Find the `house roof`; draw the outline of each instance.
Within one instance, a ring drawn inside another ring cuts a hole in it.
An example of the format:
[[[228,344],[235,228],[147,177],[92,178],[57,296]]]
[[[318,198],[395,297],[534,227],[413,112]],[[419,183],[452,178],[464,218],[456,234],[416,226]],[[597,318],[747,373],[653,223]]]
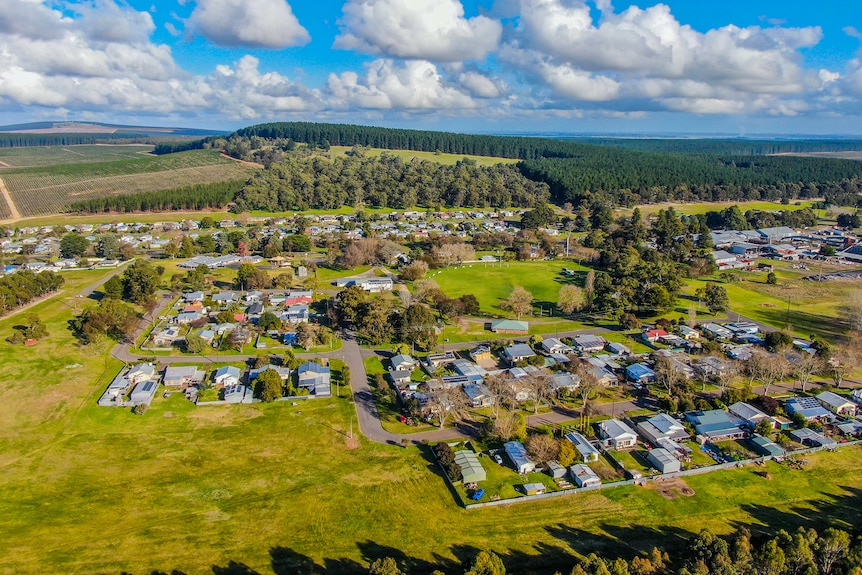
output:
[[[655,448],[650,450],[648,454],[650,458],[658,464],[663,466],[670,465],[674,466],[678,465],[678,459],[667,450],[663,448]]]
[[[755,419],[764,419],[769,417],[764,413],[758,409],[744,402],[737,402],[728,407],[731,412],[739,417],[748,421]]]
[[[633,430],[627,425],[621,421],[616,419],[603,420],[598,424],[604,435],[609,438],[617,438],[629,436],[636,438],[637,436]]]
[[[599,454],[599,452],[582,434],[575,432],[569,432],[564,437],[573,444],[582,456],[585,457]]]
[[[821,405],[818,400],[812,397],[796,397],[789,400],[784,404],[790,414],[799,413],[807,419],[822,417],[830,417],[833,415]]]
[[[761,451],[771,456],[782,456],[786,453],[784,449],[774,442],[762,436],[756,435],[750,438],[751,443],[759,447]]]
[[[493,321],[491,325],[491,330],[521,331],[525,332],[529,330],[529,325],[526,321],[502,319]]]
[[[644,364],[640,363],[636,363],[631,365],[626,368],[627,375],[633,379],[641,379],[647,377],[655,377],[656,375],[654,371],[650,368]]]
[[[830,391],[826,391],[821,393],[816,397],[820,402],[837,409],[843,408],[849,406],[853,406],[853,402],[849,398],[841,396]]]
[[[530,347],[529,345],[522,343],[517,343],[509,346],[504,349],[503,354],[510,358],[520,358],[531,357],[536,355]]]
[[[390,358],[390,362],[392,366],[398,366],[402,364],[408,364],[415,365],[416,361],[409,355],[405,354],[399,354]]]
[[[481,463],[474,452],[466,450],[460,450],[455,452],[454,462],[461,468],[463,480],[469,483],[483,481],[486,479],[486,473]]]
[[[526,465],[529,465],[534,463],[528,456],[525,448],[522,443],[515,441],[512,441],[504,443],[504,449],[511,460],[518,469]]]
[[[241,370],[234,366],[224,366],[217,369],[214,376],[215,378],[228,377],[234,377],[238,379],[241,375]]]
[[[330,368],[327,366],[323,366],[315,362],[307,362],[300,365],[297,369],[297,373],[301,375],[309,372],[321,374],[330,373]]]
[[[164,379],[194,378],[204,372],[198,370],[196,366],[168,366],[165,370]]]

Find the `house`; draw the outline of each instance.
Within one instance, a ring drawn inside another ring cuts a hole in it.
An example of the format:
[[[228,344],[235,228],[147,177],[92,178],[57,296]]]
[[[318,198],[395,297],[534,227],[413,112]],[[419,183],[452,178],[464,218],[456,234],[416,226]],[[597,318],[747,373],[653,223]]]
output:
[[[307,362],[302,364],[297,368],[298,380],[298,386],[307,389],[316,396],[321,397],[327,397],[331,395],[331,369],[327,366],[323,366],[314,362]]]
[[[809,428],[802,428],[797,430],[791,430],[789,433],[791,437],[796,441],[810,447],[816,447],[821,446],[827,448],[833,448],[837,446],[837,442]]]
[[[516,343],[505,348],[502,353],[502,357],[512,365],[525,360],[536,355],[530,347],[529,345],[522,343]]]
[[[250,369],[248,376],[248,381],[253,382],[262,372],[269,370],[275,371],[284,382],[290,377],[291,371],[288,367],[277,366],[272,364],[268,364],[258,368]]]
[[[595,335],[588,335],[574,336],[572,346],[574,350],[580,353],[590,353],[602,351],[607,342],[603,337]]]
[[[184,388],[193,385],[198,385],[205,379],[205,371],[197,369],[195,366],[168,366],[165,370],[163,377],[163,385],[170,387],[180,387]]]
[[[721,377],[728,373],[732,367],[730,363],[718,357],[712,356],[707,357],[696,360],[691,364],[697,374],[704,378],[713,377]]]
[[[193,292],[186,293],[183,297],[184,301],[187,303],[203,302],[205,295],[202,291],[197,291]]]
[[[838,415],[855,416],[857,411],[857,407],[854,402],[847,398],[830,391],[824,391],[815,397],[825,408]]]
[[[700,329],[705,335],[714,339],[728,339],[732,338],[733,334],[730,330],[720,325],[711,322],[700,325]]]
[[[391,370],[408,370],[412,371],[419,363],[409,355],[405,354],[399,354],[393,356],[390,360]]]
[[[469,355],[474,362],[479,363],[485,361],[489,361],[493,359],[491,352],[490,346],[481,344],[470,350]]]
[[[823,407],[818,400],[812,397],[798,397],[790,399],[785,402],[785,409],[788,414],[792,416],[798,413],[807,421],[823,419],[830,420],[833,418],[832,413]]]
[[[580,384],[580,377],[576,374],[572,374],[564,372],[560,372],[552,375],[550,381],[550,387],[556,394],[564,390],[570,392],[576,391]]]
[[[212,301],[217,304],[224,305],[230,304],[236,300],[236,294],[233,292],[222,292],[212,296]]]
[[[452,369],[459,375],[466,377],[473,381],[482,381],[488,373],[485,369],[465,359],[458,359],[451,363]]]
[[[547,354],[566,354],[572,352],[573,348],[563,343],[558,338],[547,338],[541,341],[542,350]]]
[[[600,454],[599,450],[592,445],[582,434],[575,432],[570,432],[565,435],[564,438],[573,444],[578,451],[582,462],[586,463],[598,461]]]
[[[123,396],[131,389],[132,385],[126,376],[122,372],[114,378],[100,398],[98,402],[99,406],[118,406],[123,405]]]
[[[142,404],[149,405],[154,397],[159,385],[157,381],[151,380],[146,380],[136,385],[131,394],[130,401],[133,406],[141,405]]]
[[[467,450],[460,450],[455,452],[454,463],[458,465],[461,471],[463,483],[477,483],[486,480],[486,473],[484,468],[474,452]]]
[[[670,438],[660,438],[657,442],[656,446],[666,450],[679,460],[687,462],[691,461],[693,450],[686,445],[678,443]]]
[[[749,428],[753,430],[760,422],[765,420],[770,422],[770,425],[773,425],[772,418],[753,406],[744,402],[736,402],[728,407],[729,412],[744,421]]]
[[[495,399],[486,385],[482,383],[471,383],[463,385],[463,390],[467,397],[471,407],[475,408],[490,407],[494,405]]]
[[[646,330],[642,333],[642,339],[647,342],[654,343],[660,339],[669,336],[668,332],[663,329],[659,328],[652,329]]]
[[[309,309],[308,305],[294,305],[285,309],[279,317],[281,320],[286,321],[291,324],[305,323],[309,321]]]
[[[599,435],[602,439],[602,443],[607,449],[620,450],[634,448],[637,442],[637,435],[630,427],[621,421],[616,419],[610,419],[599,422],[597,426]]]
[[[454,353],[450,351],[445,351],[447,352],[432,353],[425,357],[426,369],[429,367],[433,371],[444,365],[449,365],[457,359]]]
[[[636,363],[626,367],[626,374],[628,379],[634,382],[642,385],[651,382],[656,381],[657,377],[656,373],[644,363]]]
[[[232,366],[223,366],[214,372],[213,380],[216,386],[223,387],[233,386],[238,384],[241,376],[241,371],[239,368]]]
[[[522,334],[527,334],[529,331],[529,326],[528,322],[517,320],[502,319],[491,322],[490,330],[495,333]]]
[[[380,293],[384,291],[391,291],[394,286],[393,279],[386,277],[373,277],[369,278],[345,278],[336,280],[331,283],[336,287],[343,288],[355,286],[359,286],[364,290],[373,293]]]
[[[853,391],[851,395],[851,399],[856,403],[862,405],[862,388]]]
[[[152,335],[152,342],[155,347],[168,347],[172,346],[174,342],[180,338],[180,330],[176,327],[170,327]]]
[[[612,354],[619,356],[630,355],[631,351],[628,347],[621,343],[613,342],[609,342],[605,345],[605,349]]]
[[[638,423],[636,427],[638,431],[644,439],[654,445],[658,445],[661,439],[670,439],[674,441],[686,441],[690,436],[688,431],[682,423],[664,412],[659,414]]]
[[[750,445],[755,452],[762,456],[769,457],[783,457],[786,451],[774,442],[760,435],[753,435],[749,440]]]
[[[174,319],[175,322],[180,325],[185,325],[196,321],[204,317],[202,311],[198,310],[199,311],[185,312],[179,313]]]
[[[412,370],[390,370],[388,373],[390,379],[395,387],[400,389],[401,388],[409,386],[411,382],[412,374]]]
[[[656,448],[651,450],[647,454],[647,458],[651,465],[662,474],[681,472],[681,464],[678,458],[669,451],[663,448]]]
[[[157,378],[156,365],[151,363],[143,363],[132,367],[126,375],[126,377],[133,386],[147,380],[156,380]]]
[[[593,488],[601,486],[601,481],[599,477],[592,469],[585,465],[581,464],[574,464],[569,469],[569,473],[578,488]]]
[[[748,433],[731,420],[727,412],[719,409],[714,410],[700,411],[686,414],[686,419],[695,426],[695,430],[699,437],[700,443],[717,442],[744,438]]]
[[[536,465],[528,456],[525,447],[521,442],[515,441],[505,442],[503,447],[507,455],[512,462],[516,471],[520,474],[529,473],[535,471]]]
[[[680,336],[681,337],[686,340],[694,340],[700,338],[700,333],[696,330],[685,325],[680,325],[677,327],[677,331]]]
[[[750,360],[754,352],[751,344],[746,344],[742,345],[739,345],[726,348],[726,353],[729,358],[740,361],[746,361]]]
[[[250,387],[243,385],[234,384],[225,386],[223,390],[223,400],[230,404],[252,403],[253,393]]]

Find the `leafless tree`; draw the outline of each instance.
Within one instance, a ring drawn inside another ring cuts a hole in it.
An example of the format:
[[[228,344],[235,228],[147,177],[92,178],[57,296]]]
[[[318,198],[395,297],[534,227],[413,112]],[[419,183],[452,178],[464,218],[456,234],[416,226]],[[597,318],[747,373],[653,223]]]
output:
[[[656,358],[654,366],[654,370],[656,374],[657,381],[667,389],[668,394],[672,394],[674,388],[684,380],[684,376],[675,363],[669,358],[661,355]]]
[[[794,365],[792,371],[793,376],[797,378],[800,384],[802,393],[804,393],[808,384],[815,374],[823,370],[823,363],[821,359],[815,355],[806,352],[802,352],[798,360]]]
[[[575,368],[575,373],[580,379],[577,391],[582,403],[580,427],[582,431],[586,430],[589,425],[590,416],[592,412],[590,401],[594,398],[601,386],[598,380],[595,376],[585,364],[579,363]]]
[[[534,403],[534,414],[537,414],[540,405],[542,401],[549,397],[551,392],[550,377],[546,375],[534,375],[523,380],[523,382],[528,389]]]
[[[546,464],[557,459],[560,450],[559,443],[551,437],[545,434],[535,434],[529,436],[525,443],[525,447],[532,460],[539,464]]]
[[[466,261],[475,259],[475,251],[473,247],[465,243],[447,243],[439,247],[437,251],[437,256],[442,264],[446,266],[455,265],[459,265]]]
[[[447,421],[452,420],[460,420],[463,416],[467,407],[466,397],[460,387],[453,387],[431,394],[426,404],[426,408],[431,415],[436,419],[441,430]]]
[[[530,312],[532,308],[533,296],[530,292],[520,286],[516,286],[512,291],[507,298],[503,299],[500,304],[501,308],[509,310],[516,314],[518,319],[524,314]]]
[[[747,362],[747,369],[750,384],[755,380],[760,381],[763,387],[763,395],[768,395],[771,385],[781,380],[790,373],[790,366],[785,356],[781,354],[772,354],[762,351],[756,351]]]
[[[510,407],[510,400],[512,396],[512,391],[511,382],[505,378],[499,375],[490,375],[485,380],[485,385],[487,386],[494,401],[492,408],[495,420],[499,420],[501,407],[505,406]]]

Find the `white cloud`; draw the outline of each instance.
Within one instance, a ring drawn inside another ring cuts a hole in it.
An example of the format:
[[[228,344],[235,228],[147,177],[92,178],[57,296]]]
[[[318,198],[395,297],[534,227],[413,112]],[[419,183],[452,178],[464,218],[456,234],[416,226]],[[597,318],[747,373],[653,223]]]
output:
[[[403,58],[422,59],[442,62],[481,59],[498,46],[503,26],[497,21],[481,15],[471,18],[465,18],[463,5],[457,0],[348,0],[343,8],[343,15],[339,22],[343,31],[335,40],[334,47]]]
[[[503,81],[492,79],[485,75],[474,71],[467,71],[458,75],[458,82],[470,92],[475,97],[489,99],[498,98],[504,95],[506,91],[506,87]]]
[[[310,35],[294,15],[290,6],[285,0],[256,0],[252,2],[245,0],[199,0],[189,19],[189,28],[217,45],[231,47],[245,47],[275,49],[303,45],[310,41]]]
[[[365,75],[361,78],[355,72],[346,72],[339,75],[330,74],[328,82],[329,92],[335,100],[331,105],[336,106],[381,109],[421,110],[444,109],[472,109],[478,105],[468,94],[446,81],[433,63],[415,60],[399,63],[385,59],[375,61],[368,65]]]

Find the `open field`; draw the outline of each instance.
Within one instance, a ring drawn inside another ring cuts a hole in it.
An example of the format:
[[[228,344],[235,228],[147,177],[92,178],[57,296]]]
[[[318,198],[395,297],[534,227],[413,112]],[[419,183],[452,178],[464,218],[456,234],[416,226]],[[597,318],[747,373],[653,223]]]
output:
[[[94,402],[121,365],[107,356],[108,344],[79,349],[65,327],[75,308],[86,304],[73,294],[109,272],[69,272],[63,294],[34,307],[52,335],[32,349],[0,342],[0,492],[0,544],[5,551],[0,573],[143,573],[178,570],[191,574],[233,572],[288,573],[316,571],[334,574],[358,572],[377,556],[405,557],[415,574],[439,568],[453,574],[480,549],[498,550],[511,572],[569,570],[574,554],[595,551],[629,556],[654,544],[673,548],[705,526],[723,533],[744,524],[755,529],[822,525],[825,517],[845,528],[843,521],[855,521],[860,510],[862,448],[805,456],[812,464],[802,472],[769,463],[770,481],[748,468],[686,478],[696,495],[668,500],[655,490],[629,487],[522,505],[466,511],[458,507],[423,447],[400,448],[361,441],[358,449],[350,449],[345,439],[354,410],[350,400],[329,399],[290,404],[195,407],[176,393],[166,399],[159,393],[151,409],[141,417],[119,408],[99,408]],[[19,318],[0,319],[0,336],[5,337]]]
[[[476,156],[442,153],[429,152],[405,150],[390,150],[375,148],[368,148],[365,153],[370,157],[375,157],[385,153],[399,157],[406,161],[417,159],[430,161],[445,165],[453,165],[466,158],[474,161],[481,166],[490,166],[502,163],[509,164],[518,163],[519,159],[480,156]],[[338,155],[345,156],[353,147],[341,146],[332,146],[330,150],[333,157]]]
[[[224,157],[214,151],[195,150],[161,157],[151,156],[122,160],[58,164],[25,168],[5,169],[0,174],[21,214],[26,217],[40,214],[61,212],[75,201],[117,194],[129,194],[147,191],[171,189],[190,185],[240,179],[249,174],[253,168]]]
[[[506,262],[496,264],[476,263],[439,269],[431,272],[426,277],[434,280],[449,297],[456,297],[466,294],[473,294],[479,299],[481,312],[497,315],[505,315],[510,313],[499,308],[500,299],[507,297],[515,286],[521,286],[533,294],[537,313],[540,308],[544,308],[546,315],[558,298],[559,288],[565,283],[573,282],[581,286],[587,269],[571,262],[551,261],[540,262]],[[563,275],[562,270],[563,266],[581,272],[573,278]]]
[[[4,168],[23,168],[41,166],[49,166],[59,164],[78,164],[92,162],[103,162],[124,159],[136,159],[149,154],[155,147],[145,144],[130,144],[128,145],[87,145],[30,147],[4,148],[0,149],[0,165]]]
[[[804,209],[813,205],[811,201],[798,200],[786,205],[776,202],[762,201],[740,202],[711,202],[677,203],[647,204],[638,206],[644,216],[654,214],[660,210],[672,207],[677,213],[693,215],[706,213],[712,211],[721,211],[736,204],[744,212],[750,210],[771,211]],[[622,215],[629,215],[634,209],[622,208],[617,211]]]

